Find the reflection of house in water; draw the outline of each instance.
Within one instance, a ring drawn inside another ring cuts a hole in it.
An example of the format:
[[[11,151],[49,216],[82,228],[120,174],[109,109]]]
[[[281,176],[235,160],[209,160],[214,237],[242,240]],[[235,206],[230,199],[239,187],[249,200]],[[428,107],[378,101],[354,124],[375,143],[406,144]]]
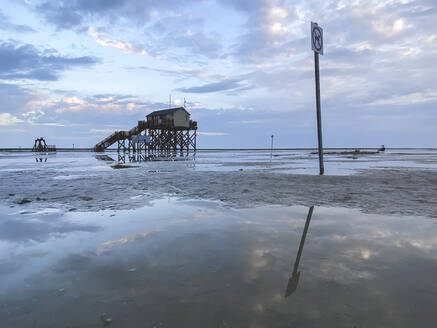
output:
[[[285,295],[285,297],[287,297],[294,293],[297,288],[300,275],[300,271],[298,271],[299,264],[303,249],[307,233],[311,219],[314,207],[315,206],[311,206],[309,209],[307,217],[302,235],[300,243],[298,252],[295,260],[293,269],[291,277],[289,279],[286,290]]]
[[[46,156],[42,157],[37,157],[39,156],[35,157],[36,162],[47,162],[47,158]]]
[[[113,161],[115,160],[111,157],[107,155],[97,155],[94,157],[98,160],[107,161]]]
[[[131,163],[136,162],[169,161],[173,162],[177,161],[181,161],[185,162],[187,167],[194,168],[196,163],[196,153],[188,154],[190,153],[185,153],[173,152],[161,154],[152,154],[142,153],[136,152],[138,153],[118,153],[118,163],[123,164],[127,162]]]

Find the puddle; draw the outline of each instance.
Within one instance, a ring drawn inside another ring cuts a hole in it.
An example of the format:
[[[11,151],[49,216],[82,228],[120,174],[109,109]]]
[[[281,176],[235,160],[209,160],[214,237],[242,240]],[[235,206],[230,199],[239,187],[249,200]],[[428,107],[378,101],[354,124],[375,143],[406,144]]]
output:
[[[1,208],[0,223],[0,313],[4,327],[52,327],[69,326],[102,327],[102,314],[112,319],[111,327],[336,327],[395,327],[432,326],[435,321],[435,301],[437,297],[437,221],[424,217],[407,217],[372,215],[349,209],[314,207],[312,216],[308,207],[267,206],[248,209],[224,208],[220,203],[197,200],[183,201],[168,198],[152,202],[137,210],[54,213],[18,215],[8,208]]]

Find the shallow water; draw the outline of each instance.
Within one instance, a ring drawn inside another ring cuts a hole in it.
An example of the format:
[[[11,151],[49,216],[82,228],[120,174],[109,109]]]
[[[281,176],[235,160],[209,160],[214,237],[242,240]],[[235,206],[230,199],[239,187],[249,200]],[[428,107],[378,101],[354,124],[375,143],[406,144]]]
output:
[[[312,217],[307,221],[308,207],[290,207],[268,206],[246,209],[233,209],[216,202],[198,201],[183,201],[167,198],[147,203],[142,202],[142,207],[134,210],[66,213],[50,208],[35,213],[6,207],[0,208],[0,314],[3,327],[103,327],[103,319],[112,318],[111,327],[393,327],[432,326],[436,321],[435,307],[437,296],[437,221],[423,217],[402,217],[364,214],[351,209],[315,207]],[[299,265],[296,272],[300,272],[295,291],[285,297],[300,243],[303,247]],[[306,222],[308,226],[305,242],[301,242]]]
[[[239,151],[198,151],[195,155],[191,154],[187,157],[171,160],[159,161],[133,162],[129,155],[120,156],[115,152],[106,152],[104,153],[115,161],[98,160],[93,152],[62,152],[46,155],[35,155],[31,153],[22,153],[0,152],[0,175],[15,171],[31,171],[39,168],[52,170],[58,175],[57,179],[70,179],[111,169],[110,165],[117,163],[122,159],[122,163],[143,167],[151,171],[173,171],[178,170],[203,171],[225,171],[254,170],[298,174],[318,174],[318,157],[309,150],[274,150],[271,157],[270,151],[260,150],[243,150]],[[349,175],[365,169],[404,168],[437,170],[437,149],[392,149],[381,153],[368,155],[325,155],[325,175]]]

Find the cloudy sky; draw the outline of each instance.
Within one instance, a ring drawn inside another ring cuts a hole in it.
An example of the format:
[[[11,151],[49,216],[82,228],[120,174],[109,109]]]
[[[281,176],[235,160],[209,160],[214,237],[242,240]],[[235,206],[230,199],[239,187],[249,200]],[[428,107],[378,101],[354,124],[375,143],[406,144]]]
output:
[[[199,126],[198,145],[203,148],[268,147],[273,133],[276,147],[312,147],[317,146],[314,80],[314,60],[310,44],[310,21],[317,21],[324,29],[325,52],[320,61],[324,144],[328,147],[388,146],[393,147],[410,146],[437,147],[437,10],[435,0],[402,1],[242,0],[98,0],[43,1],[31,0],[0,0],[0,147],[31,147],[36,137],[44,136],[49,144],[55,144],[59,147],[90,147],[115,130],[129,129],[153,110],[168,108],[168,100],[171,93],[174,107],[184,102]]]

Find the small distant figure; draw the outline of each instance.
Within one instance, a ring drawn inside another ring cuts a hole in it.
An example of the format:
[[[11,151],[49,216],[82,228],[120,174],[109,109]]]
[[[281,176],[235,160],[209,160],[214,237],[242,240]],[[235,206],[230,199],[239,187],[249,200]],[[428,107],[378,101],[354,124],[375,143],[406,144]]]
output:
[[[378,150],[378,152],[384,152],[385,150],[385,145],[382,145]]]

